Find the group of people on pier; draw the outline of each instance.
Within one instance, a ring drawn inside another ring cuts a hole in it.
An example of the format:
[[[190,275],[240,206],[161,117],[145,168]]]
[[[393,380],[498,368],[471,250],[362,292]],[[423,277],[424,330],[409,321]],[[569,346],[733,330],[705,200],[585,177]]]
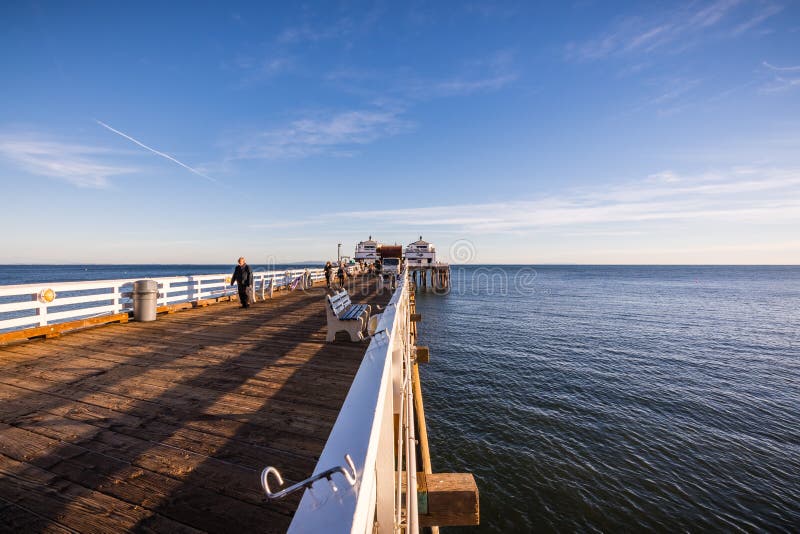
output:
[[[238,261],[230,281],[231,285],[237,284],[239,299],[242,308],[249,308],[252,301],[252,294],[253,272],[244,257],[239,257]],[[360,273],[366,271],[370,275],[380,275],[382,272],[382,265],[380,259],[366,265],[362,260],[358,264]],[[339,262],[336,271],[336,279],[340,288],[344,287],[344,283],[349,274],[347,265],[343,262]],[[332,288],[332,279],[334,271],[334,266],[331,261],[327,261],[324,267],[324,271],[327,290]]]
[[[358,264],[358,272],[365,272],[371,275],[380,275],[382,272],[382,265],[379,259],[377,261],[367,264],[360,260]],[[348,267],[345,263],[340,261],[336,270],[336,279],[340,288],[344,286],[344,281],[350,274]],[[331,289],[334,270],[334,265],[331,261],[327,261],[324,267],[325,276],[327,289]]]

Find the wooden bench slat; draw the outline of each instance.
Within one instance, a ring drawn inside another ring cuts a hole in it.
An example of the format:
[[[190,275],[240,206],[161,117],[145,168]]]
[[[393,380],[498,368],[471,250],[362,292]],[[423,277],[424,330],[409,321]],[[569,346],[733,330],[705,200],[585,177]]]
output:
[[[350,320],[357,319],[365,310],[367,306],[361,305],[354,305],[343,314],[340,318],[342,320]]]

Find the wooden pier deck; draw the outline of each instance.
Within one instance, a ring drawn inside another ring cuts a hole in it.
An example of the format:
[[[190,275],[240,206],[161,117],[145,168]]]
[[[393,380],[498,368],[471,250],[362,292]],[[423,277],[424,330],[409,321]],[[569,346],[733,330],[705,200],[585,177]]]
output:
[[[324,288],[310,290],[275,294],[276,298],[240,310],[236,301],[159,316],[156,322],[104,326],[49,339],[0,347],[0,530],[19,532],[198,532],[285,532],[299,501],[299,493],[277,503],[264,503],[259,482],[260,471],[269,464],[279,469],[288,485],[311,475],[367,347],[367,342],[325,344]],[[353,301],[385,305],[391,294],[377,290],[373,279],[357,278],[349,284]]]

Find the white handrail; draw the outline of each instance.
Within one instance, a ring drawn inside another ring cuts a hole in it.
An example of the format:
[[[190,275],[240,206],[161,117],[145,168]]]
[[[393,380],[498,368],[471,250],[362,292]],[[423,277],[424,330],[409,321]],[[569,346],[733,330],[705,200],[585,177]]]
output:
[[[349,454],[356,468],[356,485],[335,492],[323,483],[305,491],[289,529],[290,533],[326,532],[369,533],[391,533],[399,530],[412,534],[417,534],[416,479],[413,402],[411,394],[411,364],[410,311],[408,273],[404,269],[396,290],[384,311],[315,469],[315,473],[339,463],[344,455]],[[396,504],[403,490],[397,471],[406,473],[406,503],[404,514]],[[401,420],[399,460],[395,460],[394,414]]]
[[[4,332],[84,318],[132,311],[132,297],[133,283],[143,278],[88,281],[43,283],[0,286],[0,332]],[[234,290],[230,286],[230,273],[210,274],[148,278],[157,282],[159,294],[158,305],[164,305],[208,299],[234,294]],[[261,293],[253,292],[264,298],[264,289],[269,286],[274,289],[288,286],[294,279],[307,273],[313,282],[324,279],[324,270],[320,268],[308,269],[303,268],[280,271],[270,271],[254,272],[254,288],[262,288]]]

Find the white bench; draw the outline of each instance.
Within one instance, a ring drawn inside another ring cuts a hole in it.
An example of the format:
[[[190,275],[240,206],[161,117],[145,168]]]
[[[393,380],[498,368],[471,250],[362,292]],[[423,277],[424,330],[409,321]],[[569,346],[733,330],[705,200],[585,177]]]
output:
[[[327,322],[328,330],[326,338],[326,342],[330,342],[334,341],[336,332],[345,331],[349,333],[352,342],[363,340],[363,331],[368,322],[371,311],[371,306],[366,304],[353,304],[346,290],[344,289],[331,295],[326,295],[326,302]]]

